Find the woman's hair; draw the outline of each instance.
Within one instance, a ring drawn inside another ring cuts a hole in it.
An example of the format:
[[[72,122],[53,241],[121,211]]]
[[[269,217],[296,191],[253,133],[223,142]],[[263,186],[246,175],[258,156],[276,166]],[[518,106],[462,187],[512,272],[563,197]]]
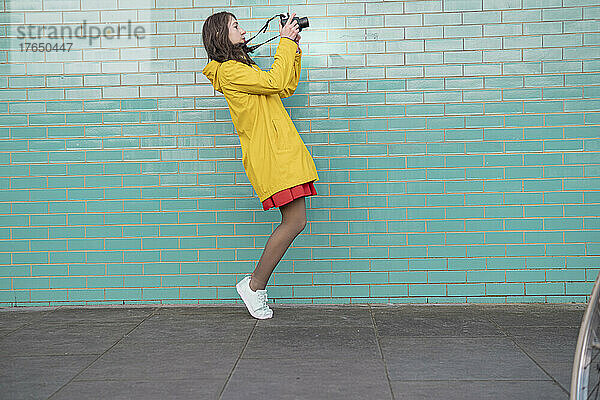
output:
[[[229,22],[231,18],[236,19],[236,17],[230,12],[223,11],[210,16],[205,20],[202,31],[202,39],[209,59],[219,62],[224,62],[230,60],[235,60],[248,65],[256,64],[250,57],[246,50],[246,43],[234,44],[229,40]]]

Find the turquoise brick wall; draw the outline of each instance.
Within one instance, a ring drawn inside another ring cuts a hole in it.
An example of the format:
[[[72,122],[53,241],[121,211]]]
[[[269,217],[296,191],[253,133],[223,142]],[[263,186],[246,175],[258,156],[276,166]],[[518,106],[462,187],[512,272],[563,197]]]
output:
[[[584,302],[600,267],[600,3],[596,0],[442,0],[396,1],[287,0],[3,0],[0,27],[0,305],[25,305],[238,302],[233,284],[253,269],[269,236],[281,219],[277,208],[264,212],[242,168],[240,145],[223,98],[200,73],[207,61],[200,34],[204,18],[220,9],[232,10],[251,36],[274,13],[293,11],[309,17],[311,27],[302,32],[304,54],[301,81],[295,94],[284,102],[319,169],[318,195],[307,200],[309,224],[283,258],[269,284],[269,297],[278,302],[318,303],[439,302]],[[79,27],[83,22],[101,29],[129,22],[144,29],[144,37],[60,38],[19,38],[19,27]],[[20,51],[25,42],[62,43],[73,43],[70,51]],[[265,45],[254,57],[262,68],[269,68],[276,45]],[[276,23],[262,39],[272,37]]]

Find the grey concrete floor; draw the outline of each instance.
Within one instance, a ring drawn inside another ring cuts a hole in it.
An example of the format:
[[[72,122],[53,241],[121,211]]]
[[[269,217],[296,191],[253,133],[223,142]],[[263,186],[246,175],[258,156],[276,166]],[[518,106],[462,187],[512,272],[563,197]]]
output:
[[[252,318],[243,306],[66,308],[0,308],[0,399],[344,399],[443,399],[447,400],[494,399],[567,399],[574,352],[585,305],[540,305],[383,305],[327,306],[273,305],[274,319],[258,321]]]

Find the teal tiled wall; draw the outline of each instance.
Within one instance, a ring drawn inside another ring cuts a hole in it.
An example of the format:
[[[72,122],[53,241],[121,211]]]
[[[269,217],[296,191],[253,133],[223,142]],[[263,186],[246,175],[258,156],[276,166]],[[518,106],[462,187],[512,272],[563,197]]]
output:
[[[276,302],[320,303],[439,302],[585,302],[600,267],[600,8],[598,0],[429,0],[407,1],[277,0],[105,0],[3,0],[0,23],[0,306],[26,305],[238,302],[234,284],[253,269],[269,236],[281,219],[277,208],[264,212],[242,168],[240,146],[223,97],[215,92],[201,72],[207,61],[200,34],[204,19],[215,11],[231,10],[252,36],[272,14],[290,11],[309,17],[310,27],[302,32],[303,68],[298,90],[284,102],[319,170],[318,195],[307,199],[308,226],[290,247],[269,283],[269,296]],[[143,28],[144,35],[58,38],[20,38],[19,29],[81,27],[85,20],[88,27],[131,26]],[[72,44],[69,51],[21,51],[27,43]],[[269,68],[276,44],[263,46],[253,57],[263,69]],[[274,23],[260,41],[273,36]]]

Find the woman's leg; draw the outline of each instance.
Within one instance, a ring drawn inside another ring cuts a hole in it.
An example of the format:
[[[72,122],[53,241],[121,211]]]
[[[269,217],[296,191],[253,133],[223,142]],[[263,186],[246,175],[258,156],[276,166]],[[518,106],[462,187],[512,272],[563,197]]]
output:
[[[266,244],[260,259],[251,277],[250,286],[251,290],[264,289],[274,269],[289,247],[295,238],[306,226],[306,220],[305,197],[300,197],[283,206],[279,207],[282,217],[282,221],[273,232]]]

